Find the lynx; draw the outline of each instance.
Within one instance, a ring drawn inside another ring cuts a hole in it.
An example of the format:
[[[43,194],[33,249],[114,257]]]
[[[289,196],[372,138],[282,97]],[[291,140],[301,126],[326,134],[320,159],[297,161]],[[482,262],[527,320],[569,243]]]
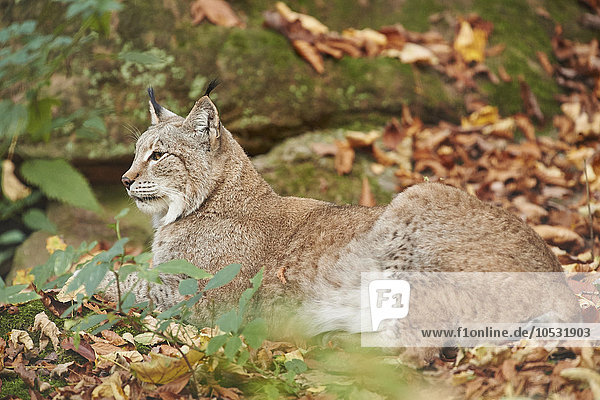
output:
[[[486,272],[503,271],[528,272],[562,272],[561,265],[543,241],[529,226],[506,210],[485,203],[458,189],[438,183],[423,183],[408,188],[396,196],[388,206],[370,207],[338,205],[312,199],[278,196],[259,174],[242,148],[221,122],[217,109],[209,97],[212,83],[186,117],[179,116],[156,103],[153,91],[149,90],[151,126],[137,139],[134,162],[121,179],[128,193],[141,211],[152,216],[155,233],[152,246],[154,266],[175,259],[185,259],[213,274],[230,263],[239,263],[243,266],[240,274],[229,284],[212,293],[197,306],[197,315],[206,317],[207,303],[212,299],[221,303],[234,301],[249,284],[249,279],[264,266],[264,278],[259,293],[263,304],[275,306],[283,299],[291,300],[298,305],[296,314],[311,335],[330,330],[359,331],[356,317],[360,309],[360,271]],[[139,301],[149,298],[163,310],[183,300],[178,291],[178,276],[164,276],[162,285],[139,282],[132,275],[124,285],[133,290]],[[548,289],[548,297],[561,308],[576,313],[578,305],[563,286]],[[513,297],[511,288],[498,283],[497,290],[507,298]],[[547,309],[523,310],[533,317],[544,313]]]

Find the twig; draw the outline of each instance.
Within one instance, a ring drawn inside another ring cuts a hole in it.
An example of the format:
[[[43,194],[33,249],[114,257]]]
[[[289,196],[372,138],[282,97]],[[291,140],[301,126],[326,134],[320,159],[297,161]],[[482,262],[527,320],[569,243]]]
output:
[[[594,244],[595,240],[594,236],[593,219],[593,215],[591,211],[590,194],[589,182],[587,170],[587,160],[584,160],[584,170],[586,185],[587,201],[587,205],[589,217],[590,230],[591,248],[591,257],[593,262],[595,260],[594,253]]]

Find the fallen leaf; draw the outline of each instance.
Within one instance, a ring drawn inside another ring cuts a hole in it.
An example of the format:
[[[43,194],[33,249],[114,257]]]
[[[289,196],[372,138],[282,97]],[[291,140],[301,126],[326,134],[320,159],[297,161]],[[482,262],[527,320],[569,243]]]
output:
[[[193,24],[199,24],[205,17],[211,22],[216,25],[227,27],[235,27],[233,26],[244,27],[243,23],[231,8],[231,7],[225,0],[195,0],[191,6],[191,13],[193,21]]]
[[[0,338],[0,370],[1,372],[4,368],[4,361],[6,346],[6,342],[4,339]]]
[[[546,53],[537,50],[536,55],[540,64],[548,76],[552,76],[554,72],[554,68],[550,62]]]
[[[367,207],[372,207],[376,205],[375,197],[374,196],[371,190],[370,184],[367,178],[363,176],[361,194],[359,201],[359,205]]]
[[[324,63],[322,57],[318,51],[312,44],[307,41],[303,40],[292,40],[292,45],[298,54],[303,58],[314,68],[317,73],[322,74],[324,71]]]
[[[512,203],[516,206],[522,215],[526,217],[527,221],[539,223],[542,218],[548,216],[548,211],[542,207],[536,204],[532,203],[527,200],[525,196],[518,196],[513,199]]]
[[[480,29],[473,29],[468,21],[461,21],[459,31],[456,37],[453,45],[455,50],[459,53],[465,62],[483,62],[485,58],[485,48],[487,40],[487,33]]]
[[[298,13],[291,10],[287,5],[282,2],[277,2],[275,6],[278,12],[287,22],[292,23],[296,21],[299,21],[302,27],[311,33],[316,36],[327,33],[329,30],[327,27],[315,18],[309,15]]]
[[[497,107],[489,106],[484,106],[479,110],[472,113],[466,118],[464,116],[461,120],[461,127],[465,129],[469,129],[475,127],[479,127],[487,125],[496,123],[499,119],[499,113]]]
[[[336,140],[335,143],[337,147],[337,151],[335,156],[334,165],[336,170],[339,175],[347,174],[351,172],[355,156],[355,152],[348,142],[349,141],[343,140],[345,141]]]
[[[377,163],[373,163],[370,165],[370,169],[372,173],[376,175],[381,175],[384,171],[385,173],[385,166],[381,164]]]
[[[94,362],[96,358],[95,352],[91,346],[87,342],[80,340],[79,346],[76,348],[74,345],[74,341],[72,337],[68,337],[61,341],[61,347],[65,349],[74,351],[79,354],[83,357],[92,362]]]
[[[401,50],[395,49],[387,49],[381,52],[382,56],[400,59],[401,63],[410,64],[420,62],[429,63],[427,64],[435,65],[439,64],[439,58],[428,48],[418,44],[407,42]]]
[[[14,171],[15,167],[13,162],[10,160],[2,160],[2,177],[1,181],[2,191],[7,199],[13,202],[23,199],[31,194],[31,189],[26,186],[15,176]]]
[[[99,354],[96,361],[96,367],[102,369],[112,367],[113,365],[126,366],[133,362],[144,362],[144,357],[136,350],[123,350],[119,349],[118,351],[111,352],[101,355]]]
[[[145,332],[134,336],[135,343],[136,342],[145,345],[149,346],[153,346],[159,343],[165,342],[165,339],[162,337],[153,332]]]
[[[119,334],[110,330],[103,330],[101,333],[102,336],[112,344],[116,346],[121,346],[127,343],[126,342]]]
[[[33,389],[37,389],[37,380],[38,380],[37,376],[33,370],[28,370],[22,363],[18,363],[15,365],[13,364],[14,369],[13,369],[26,385]]]
[[[52,370],[50,374],[50,377],[54,377],[54,378],[58,379],[69,372],[69,367],[73,365],[75,361],[70,361],[70,362],[59,364],[55,366]]]
[[[49,254],[53,254],[56,250],[65,250],[67,246],[65,242],[58,236],[51,236],[46,239],[46,250],[47,250]]]
[[[403,138],[402,127],[399,121],[394,117],[385,125],[382,141],[384,146],[389,150],[395,150],[400,143]]]
[[[27,350],[31,351],[34,347],[33,341],[27,332],[22,330],[14,329],[10,331],[10,341],[15,348],[20,342],[24,345]]]
[[[569,244],[575,244],[580,247],[583,247],[585,241],[578,234],[567,228],[559,226],[541,225],[533,226],[533,228],[537,234],[541,236],[544,240],[559,246]]]
[[[540,123],[544,123],[544,116],[539,105],[536,97],[532,91],[530,87],[525,80],[523,76],[519,76],[520,92],[521,97],[527,115],[531,117],[535,117]]]
[[[40,330],[40,352],[42,352],[46,347],[50,340],[51,341],[54,349],[56,352],[59,348],[59,339],[60,331],[56,324],[48,318],[45,312],[40,312],[35,316],[34,320],[33,331]]]
[[[187,362],[193,367],[197,363],[205,357],[204,353],[191,349],[186,355],[187,361],[182,358],[178,358],[168,357],[150,352],[151,361],[145,362],[134,362],[129,365],[135,376],[142,381],[157,384],[165,384],[173,381],[190,372]]]
[[[104,355],[117,352],[122,351],[122,349],[109,343],[97,343],[99,342],[95,343],[90,344],[90,345],[93,349],[95,351],[96,355]]]
[[[234,387],[232,388],[226,388],[219,385],[213,385],[211,388],[219,394],[217,395],[221,398],[229,400],[239,400],[240,398],[239,394],[243,393],[238,389]]]
[[[568,379],[575,380],[585,381],[589,384],[593,394],[594,399],[600,399],[600,374],[593,370],[586,368],[568,368],[560,371],[560,376]]]
[[[61,317],[65,311],[69,308],[71,304],[58,301],[55,297],[57,293],[49,291],[44,292],[39,290],[38,293],[41,297],[41,300],[44,307],[57,317]]]
[[[35,278],[33,274],[29,273],[31,272],[31,268],[28,268],[24,269],[19,269],[16,273],[16,275],[12,282],[13,285],[25,284],[28,285],[33,282]]]
[[[381,132],[374,130],[367,133],[356,131],[347,131],[345,135],[346,139],[351,147],[353,148],[370,146],[373,142],[381,136]]]
[[[120,373],[114,373],[102,379],[102,383],[94,388],[92,392],[92,399],[94,400],[98,399],[111,398],[115,400],[128,400],[129,396],[125,392],[127,385],[124,389],[122,379]]]
[[[535,128],[528,117],[522,114],[518,114],[513,117],[518,128],[524,133],[526,138],[531,141],[535,141],[536,139],[535,132]]]
[[[179,394],[185,387],[188,383],[190,379],[192,374],[190,373],[182,376],[178,378],[159,387],[157,390],[159,393],[164,392],[170,392],[175,394]]]
[[[498,68],[498,74],[500,78],[502,81],[507,83],[512,82],[512,78],[511,77],[506,70],[504,66],[500,65]]]
[[[76,300],[76,299],[79,294],[86,294],[85,285],[81,285],[77,288],[73,290],[69,291],[68,290],[71,282],[77,277],[74,273],[65,283],[58,293],[56,295],[56,300],[62,303],[70,303]]]

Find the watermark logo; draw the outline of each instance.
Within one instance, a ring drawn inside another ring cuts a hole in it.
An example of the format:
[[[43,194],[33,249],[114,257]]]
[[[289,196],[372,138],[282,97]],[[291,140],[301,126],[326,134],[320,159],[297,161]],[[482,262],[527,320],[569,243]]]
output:
[[[382,321],[388,319],[400,319],[404,318],[408,315],[410,294],[410,284],[405,280],[378,279],[370,282],[368,287],[372,330],[377,332]]]

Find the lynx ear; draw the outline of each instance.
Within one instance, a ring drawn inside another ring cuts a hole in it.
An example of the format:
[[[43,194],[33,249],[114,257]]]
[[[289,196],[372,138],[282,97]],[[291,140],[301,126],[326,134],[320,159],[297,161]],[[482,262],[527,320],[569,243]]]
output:
[[[197,101],[187,117],[186,118],[184,124],[194,135],[201,137],[206,137],[209,139],[211,150],[217,148],[220,143],[220,138],[221,134],[220,129],[220,122],[218,112],[215,106],[207,95],[206,95]]]
[[[154,125],[160,122],[162,122],[170,118],[177,116],[178,115],[174,113],[158,104],[156,101],[154,93],[153,88],[148,88],[148,94],[150,98],[149,105],[149,109],[151,117],[151,124]]]

